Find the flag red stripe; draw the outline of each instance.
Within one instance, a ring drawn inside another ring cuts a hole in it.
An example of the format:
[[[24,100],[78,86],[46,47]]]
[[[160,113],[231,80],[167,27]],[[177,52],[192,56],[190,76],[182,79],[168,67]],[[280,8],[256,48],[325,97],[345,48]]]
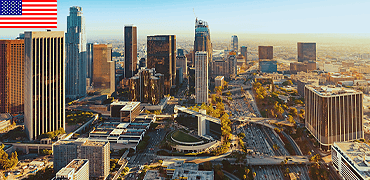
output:
[[[22,2],[57,2],[57,0],[22,0]]]
[[[0,24],[57,24],[57,22],[0,22]]]
[[[57,5],[55,4],[22,4],[22,7],[57,7]]]
[[[22,13],[22,15],[57,15],[57,13]]]
[[[22,9],[22,11],[55,11],[58,9]]]
[[[57,18],[55,17],[0,17],[0,20],[57,20]]]
[[[0,26],[0,28],[57,28],[57,26]]]

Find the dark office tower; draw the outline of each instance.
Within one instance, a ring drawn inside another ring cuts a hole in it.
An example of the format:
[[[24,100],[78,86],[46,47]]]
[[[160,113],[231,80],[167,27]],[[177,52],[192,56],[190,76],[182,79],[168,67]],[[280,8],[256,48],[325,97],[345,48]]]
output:
[[[258,51],[259,59],[273,59],[273,46],[258,46]]]
[[[139,69],[144,68],[146,68],[147,67],[146,60],[145,58],[141,58],[139,61]]]
[[[125,62],[124,69],[125,67],[124,76],[126,78],[130,78],[135,75],[135,74],[137,70],[137,27],[135,26],[125,26],[124,29],[124,46],[125,50],[124,52]]]
[[[195,26],[195,35],[194,48],[193,52],[194,54],[198,51],[206,51],[208,55],[208,59],[210,63],[212,60],[212,46],[210,38],[210,31],[208,25],[208,23],[204,21],[196,19]],[[194,58],[193,60],[193,65],[194,63]]]
[[[297,43],[298,57],[298,62],[312,61],[316,61],[316,43],[303,43],[299,42]]]
[[[231,50],[232,50],[236,52],[238,51],[238,39],[237,35],[233,35],[231,38]]]
[[[110,44],[94,44],[93,47],[93,75],[92,81],[94,89],[94,90],[99,92],[102,94],[106,94],[111,95],[115,90],[115,63],[112,59],[112,45]]]
[[[177,56],[185,56],[185,50],[183,49],[177,49]]]
[[[172,68],[171,66],[172,72],[172,85],[176,85],[176,49],[177,51],[176,46],[176,35],[170,35],[171,37],[171,58],[172,62],[171,64]]]
[[[24,88],[25,92],[24,97],[24,118],[25,130],[30,140],[37,139],[39,135],[49,132],[57,130],[60,128],[65,128],[65,48],[64,31],[55,31],[31,32],[25,32],[24,46],[25,50]]]
[[[70,8],[70,14],[67,18],[67,33],[65,34],[66,62],[66,97],[71,99],[75,99],[79,97],[86,96],[86,66],[86,43],[85,24],[85,20],[82,14],[82,7],[74,6]]]
[[[175,49],[173,49],[174,45],[171,43],[173,43],[177,42],[172,38],[176,38],[175,37],[174,35],[157,35],[153,36],[148,36],[147,39],[147,65],[148,69],[155,68],[156,72],[160,73],[164,75],[164,81],[165,85],[164,90],[164,94],[170,94],[170,90],[172,85],[173,85],[173,63],[176,61],[171,58],[173,58],[177,59],[172,55],[175,53]]]
[[[247,59],[248,61],[247,56],[247,47],[243,46],[240,48],[240,52],[242,56],[243,54],[245,61],[246,65],[247,63]]]
[[[11,114],[20,113],[24,111],[23,107],[24,101],[24,40],[0,40],[0,113],[13,113]]]
[[[91,86],[93,75],[93,70],[92,72],[93,66],[93,43],[87,43],[86,46],[87,62],[86,60],[87,69],[86,67],[87,71],[87,86]]]

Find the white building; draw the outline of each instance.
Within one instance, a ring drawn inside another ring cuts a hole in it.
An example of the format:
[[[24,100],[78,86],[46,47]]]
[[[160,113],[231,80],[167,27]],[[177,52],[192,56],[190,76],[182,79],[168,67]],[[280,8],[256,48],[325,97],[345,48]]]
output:
[[[72,180],[85,180],[89,179],[89,160],[87,159],[74,159],[66,166],[60,170],[56,173],[56,178],[53,180],[67,180],[65,179]]]
[[[207,52],[203,51],[199,51],[195,53],[195,94],[196,96],[195,103],[201,104],[204,103],[208,104],[208,59]]]
[[[332,147],[332,159],[333,165],[339,172],[342,178],[346,180],[370,180],[370,146],[364,143],[348,142],[343,142],[337,143],[336,141]]]
[[[65,53],[64,49],[65,43],[65,36],[64,31],[51,31],[33,31],[25,32],[24,46],[25,48],[24,91],[24,121],[25,131],[30,140],[37,139],[39,135],[49,132],[57,130],[61,128],[65,128],[65,79],[66,75],[65,60]]]

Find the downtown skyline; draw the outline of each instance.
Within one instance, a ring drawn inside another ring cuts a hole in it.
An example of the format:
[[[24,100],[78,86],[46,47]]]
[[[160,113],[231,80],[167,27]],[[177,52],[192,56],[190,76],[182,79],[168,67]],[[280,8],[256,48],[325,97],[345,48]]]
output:
[[[284,1],[274,2],[269,0],[261,2],[257,1],[235,1],[231,2],[219,1],[206,2],[180,1],[175,3],[167,1],[155,2],[157,1],[145,1],[145,3],[136,1],[123,1],[113,0],[108,3],[103,4],[99,3],[92,3],[86,0],[80,0],[77,2],[69,1],[58,1],[58,28],[51,30],[66,31],[67,17],[70,6],[79,6],[84,8],[84,14],[86,18],[86,29],[87,39],[109,39],[121,37],[124,25],[135,24],[138,28],[138,37],[143,38],[148,35],[159,34],[175,34],[180,38],[193,36],[194,21],[195,17],[193,11],[194,7],[195,15],[200,19],[207,20],[212,30],[212,35],[215,39],[222,38],[229,38],[231,34],[237,34],[239,38],[243,38],[243,34],[277,34],[324,33],[357,34],[369,33],[369,25],[363,22],[363,18],[370,15],[366,8],[370,5],[370,2],[362,1],[353,2],[339,1],[332,1],[320,2],[316,1],[299,3],[290,1]],[[0,39],[8,39],[15,38],[17,35],[25,30],[44,30],[42,29],[0,29]],[[365,34],[365,36],[370,36],[370,34]]]

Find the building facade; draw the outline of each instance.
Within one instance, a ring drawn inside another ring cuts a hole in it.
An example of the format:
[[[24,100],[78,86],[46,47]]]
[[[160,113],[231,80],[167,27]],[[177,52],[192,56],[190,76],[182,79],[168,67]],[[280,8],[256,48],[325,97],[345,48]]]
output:
[[[266,59],[273,59],[273,46],[258,46],[258,52],[259,60]]]
[[[307,86],[306,84],[304,94],[306,103],[305,110],[305,126],[318,141],[322,146],[327,147],[336,142],[352,141],[357,139],[364,138],[363,121],[363,93],[359,91],[331,86]]]
[[[245,60],[245,63],[246,65],[248,60],[247,55],[247,47],[245,46],[241,46],[240,49],[240,54],[244,56]]]
[[[97,142],[87,141],[81,145],[80,150],[79,158],[84,159],[88,159],[89,161],[89,171],[90,177],[98,178],[100,179],[104,179],[109,175],[110,167],[110,143],[108,142]]]
[[[298,57],[298,62],[312,61],[316,61],[316,43],[305,43],[299,42],[297,43]]]
[[[215,87],[221,86],[222,87],[223,87],[224,81],[224,76],[217,76],[215,79]]]
[[[115,63],[112,59],[112,45],[110,44],[94,44],[93,47],[93,67],[92,82],[94,89],[94,91],[98,91],[102,93],[103,94],[112,94],[115,90],[116,85],[115,84]]]
[[[338,170],[341,177],[346,180],[350,180],[354,179],[359,180],[363,180],[370,179],[370,157],[369,159],[370,151],[370,147],[366,143],[348,142],[335,142],[331,148],[332,163],[336,170]]]
[[[223,76],[228,79],[230,77],[229,68],[230,64],[229,61],[225,61],[224,59],[220,59],[218,60],[214,60],[212,63],[212,76],[214,77],[219,76]]]
[[[201,104],[204,103],[208,104],[208,57],[208,53],[204,51],[200,51],[195,53],[195,97],[196,95],[195,103]]]
[[[59,141],[53,144],[54,166],[54,170],[58,171],[69,164],[73,159],[87,159],[89,162],[89,173],[90,177],[94,178],[105,179],[109,175],[110,161],[110,143],[107,141],[102,141],[96,142],[87,140],[87,138],[81,138],[76,140],[65,140]]]
[[[165,90],[165,84],[164,75],[159,73],[156,73],[155,69],[141,69],[134,77],[130,78],[130,84],[129,89],[130,93],[130,97],[132,101],[139,101],[143,103],[149,103],[154,105],[158,104],[163,97]]]
[[[39,135],[49,132],[57,130],[61,128],[65,128],[65,58],[64,43],[65,39],[63,31],[55,31],[31,32],[25,32],[25,71],[24,88],[25,92],[24,97],[24,121],[26,133],[31,140],[37,139]]]
[[[196,19],[195,26],[195,37],[193,55],[194,53],[193,57],[195,58],[195,53],[198,51],[203,51],[207,52],[209,64],[211,64],[212,58],[212,51],[213,53],[212,45],[210,37],[210,32],[208,24],[206,21]],[[195,67],[195,59],[191,59],[194,64]]]
[[[181,76],[181,74],[183,78],[187,78],[187,73],[188,75],[187,68],[188,70],[187,65],[187,57],[185,56],[177,56],[176,59],[176,67],[178,68],[182,68],[182,72],[184,73],[180,74],[177,74],[177,76]]]
[[[87,86],[92,86],[93,69],[93,45],[95,44],[91,43],[87,43],[86,46],[86,57],[87,55],[86,59],[86,63],[87,67],[86,66],[87,76],[86,74],[87,81],[86,79],[87,83]]]
[[[88,180],[89,178],[89,160],[87,159],[73,159],[68,165],[64,167],[56,173],[56,177],[55,180]]]
[[[170,90],[173,85],[175,85],[174,81],[176,80],[176,74],[174,74],[176,71],[176,35],[157,35],[155,36],[147,36],[147,65],[148,69],[155,68],[156,72],[160,73],[164,75],[164,94],[170,94]]]
[[[130,78],[136,74],[137,68],[137,27],[135,26],[125,26],[124,29],[124,45],[125,50],[124,52],[125,62],[124,69],[125,67],[124,76],[126,78]]]
[[[237,52],[238,50],[238,39],[237,35],[233,35],[231,38],[231,50]]]
[[[316,70],[316,62],[293,62],[295,63],[290,63],[290,73],[292,74],[296,74],[298,72],[304,71],[302,72],[307,72],[311,71]]]
[[[86,96],[86,79],[87,75],[86,52],[86,44],[85,21],[82,11],[82,7],[74,6],[70,8],[70,14],[67,18],[67,33],[65,34],[66,64],[66,97],[72,99],[77,99],[75,98]]]
[[[0,113],[22,113],[24,110],[24,40],[0,40]]]
[[[260,60],[259,63],[259,70],[262,72],[266,73],[270,73],[277,72],[277,61],[271,60]]]

